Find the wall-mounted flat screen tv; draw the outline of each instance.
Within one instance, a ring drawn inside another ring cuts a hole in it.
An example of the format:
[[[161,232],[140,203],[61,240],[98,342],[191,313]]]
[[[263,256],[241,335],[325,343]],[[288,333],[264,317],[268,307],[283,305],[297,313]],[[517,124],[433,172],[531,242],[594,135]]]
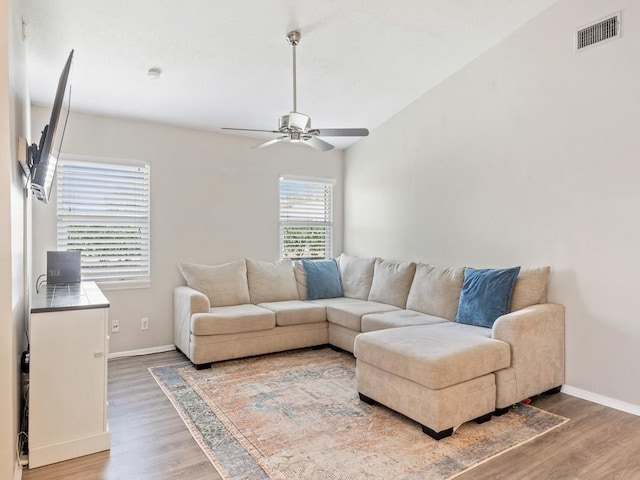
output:
[[[69,55],[59,80],[58,85],[49,123],[44,128],[38,145],[32,144],[29,148],[29,157],[28,164],[30,169],[31,183],[31,189],[35,197],[43,202],[48,203],[55,175],[58,158],[60,154],[70,108],[71,89],[70,74],[74,50]]]

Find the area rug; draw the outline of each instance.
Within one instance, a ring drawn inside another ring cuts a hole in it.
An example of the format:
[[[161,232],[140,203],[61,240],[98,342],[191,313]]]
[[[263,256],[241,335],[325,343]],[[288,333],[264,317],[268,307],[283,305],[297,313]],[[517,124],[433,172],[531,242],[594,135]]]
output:
[[[425,435],[417,423],[380,405],[369,405],[359,400],[355,383],[355,361],[352,355],[325,348],[318,350],[301,350],[217,363],[210,369],[198,371],[188,363],[150,368],[151,372],[184,421],[195,439],[222,477],[229,480],[247,479],[344,480],[374,479],[437,480],[450,479],[498,455],[540,436],[565,423],[567,419],[525,404],[518,404],[506,414],[483,424],[467,423],[459,427],[452,436],[438,442]]]

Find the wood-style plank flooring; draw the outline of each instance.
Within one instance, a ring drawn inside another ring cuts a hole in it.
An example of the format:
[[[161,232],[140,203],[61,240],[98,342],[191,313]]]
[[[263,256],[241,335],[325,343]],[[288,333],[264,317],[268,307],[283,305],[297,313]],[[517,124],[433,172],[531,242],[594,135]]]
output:
[[[178,351],[143,356],[109,360],[109,423],[112,436],[111,452],[104,452],[23,472],[23,480],[93,479],[110,480],[203,480],[216,480],[220,478],[148,371],[148,367],[181,361],[185,359]],[[538,398],[533,402],[536,406],[570,418],[570,422],[531,442],[506,453],[460,476],[458,480],[521,479],[640,480],[640,417],[605,407],[561,393],[556,395]]]

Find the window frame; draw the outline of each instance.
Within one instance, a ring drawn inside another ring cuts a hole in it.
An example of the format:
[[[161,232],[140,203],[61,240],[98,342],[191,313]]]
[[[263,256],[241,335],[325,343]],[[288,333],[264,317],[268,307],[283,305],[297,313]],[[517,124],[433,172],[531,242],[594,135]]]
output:
[[[278,193],[279,243],[279,259],[286,259],[296,260],[305,259],[313,259],[318,260],[332,258],[335,239],[335,224],[334,220],[335,216],[335,187],[337,182],[335,178],[298,176],[285,174],[279,175],[278,186]],[[303,220],[283,220],[283,205],[282,186],[283,182],[292,182],[313,184],[316,188],[319,186],[330,187],[330,204],[328,216],[328,220],[323,221]],[[284,237],[283,231],[285,226],[296,226],[305,227],[320,226],[328,228],[328,232],[325,233],[324,256],[322,257],[315,256],[309,257],[293,257],[285,256]]]
[[[145,186],[147,193],[146,221],[139,222],[147,233],[140,236],[146,239],[145,245],[147,253],[146,275],[134,278],[124,276],[120,279],[99,278],[82,278],[82,281],[94,281],[104,290],[113,290],[151,287],[151,170],[150,162],[137,160],[65,154],[60,154],[58,169],[56,176],[56,245],[59,250],[66,250],[67,246],[61,243],[61,236],[65,233],[61,229],[61,217],[66,216],[60,213],[59,206],[61,199],[59,188],[60,184],[60,175],[64,176],[64,166],[68,164],[88,164],[108,166],[121,166],[127,168],[133,168],[138,167],[146,169],[147,184]]]

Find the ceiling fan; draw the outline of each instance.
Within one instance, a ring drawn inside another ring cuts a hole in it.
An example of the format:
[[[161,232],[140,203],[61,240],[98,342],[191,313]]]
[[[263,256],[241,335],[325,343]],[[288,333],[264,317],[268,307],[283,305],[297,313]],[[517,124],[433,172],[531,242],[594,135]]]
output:
[[[292,47],[293,55],[293,110],[287,115],[283,115],[279,120],[278,130],[240,129],[242,128],[222,128],[225,130],[229,130],[253,132],[264,132],[278,134],[282,135],[276,138],[257,145],[252,148],[261,148],[281,142],[302,143],[322,151],[328,151],[335,146],[317,137],[322,136],[351,136],[355,137],[368,136],[369,132],[367,128],[352,128],[312,129],[310,117],[297,111],[296,54],[296,48],[300,41],[301,35],[299,31],[292,31],[287,34],[287,40]]]

